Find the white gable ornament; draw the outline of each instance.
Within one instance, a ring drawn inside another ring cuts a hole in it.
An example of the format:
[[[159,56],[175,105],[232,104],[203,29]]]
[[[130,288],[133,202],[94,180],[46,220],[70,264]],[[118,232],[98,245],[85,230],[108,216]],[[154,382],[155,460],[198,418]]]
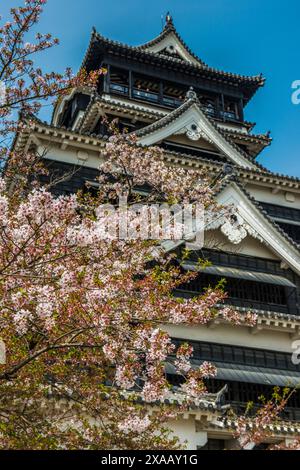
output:
[[[201,139],[205,140],[210,143],[213,144],[213,140],[199,127],[195,124],[191,124],[190,126],[186,126],[173,134],[176,135],[180,135],[185,134],[189,139],[193,141],[197,141]]]
[[[136,131],[137,136],[141,135],[138,142],[145,146],[149,146],[161,141],[171,136],[186,133],[188,138],[195,141],[202,138],[212,144],[232,162],[239,166],[246,168],[255,168],[255,164],[246,158],[237,147],[227,140],[207,117],[201,108],[197,95],[191,88],[186,94],[187,101],[180,107],[170,113],[169,118],[166,123],[166,115],[155,123],[155,127],[152,123],[141,130]],[[183,113],[178,112],[185,106]]]
[[[247,236],[247,231],[243,225],[240,225],[235,222],[236,223],[232,223],[230,222],[232,221],[228,220],[221,226],[221,231],[228,239],[232,244],[236,245],[242,242]]]
[[[220,229],[221,231],[232,244],[237,245],[241,243],[248,235],[259,240],[259,241],[263,242],[262,237],[251,227],[244,220],[239,213],[231,215],[225,214],[215,220],[208,218],[211,220],[207,220],[207,228],[210,230]]]
[[[200,140],[201,138],[209,142],[209,143],[213,143],[211,139],[209,138],[205,132],[195,125],[194,124],[190,126],[186,133],[187,137],[191,140],[196,141]]]

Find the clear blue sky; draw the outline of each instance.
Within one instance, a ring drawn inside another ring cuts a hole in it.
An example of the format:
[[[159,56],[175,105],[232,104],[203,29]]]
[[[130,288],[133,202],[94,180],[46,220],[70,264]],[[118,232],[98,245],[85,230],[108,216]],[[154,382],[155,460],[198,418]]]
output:
[[[271,147],[265,150],[259,160],[263,164],[274,171],[300,177],[300,106],[293,105],[291,101],[291,83],[295,80],[300,80],[300,50],[299,46],[300,0],[195,0],[49,0],[42,17],[39,28],[40,32],[50,32],[60,38],[62,44],[39,59],[42,66],[56,70],[61,70],[67,66],[78,69],[89,41],[91,28],[94,25],[100,33],[113,39],[134,45],[142,43],[155,37],[161,31],[161,16],[170,10],[179,33],[194,52],[210,65],[227,71],[250,75],[261,73],[267,78],[266,86],[257,93],[246,109],[246,119],[257,123],[256,132],[271,130],[274,140]],[[22,3],[22,0],[1,0],[0,13],[6,13],[9,7]]]

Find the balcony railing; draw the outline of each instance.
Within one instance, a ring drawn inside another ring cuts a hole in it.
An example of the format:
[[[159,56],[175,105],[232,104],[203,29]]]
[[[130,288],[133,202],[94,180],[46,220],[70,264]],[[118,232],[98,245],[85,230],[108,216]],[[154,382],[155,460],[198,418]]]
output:
[[[161,95],[158,93],[137,88],[133,87],[131,90],[131,94],[132,98],[143,101],[169,107],[172,108],[176,108],[182,105],[183,100],[172,96],[166,95]],[[218,109],[212,105],[204,105],[202,109],[203,109],[205,113],[214,118],[223,120],[228,121],[240,121],[239,116],[233,111],[226,111]],[[130,89],[129,86],[111,82],[109,86],[109,89],[111,93],[117,94],[125,96],[129,96]]]
[[[172,97],[168,96],[163,96],[163,104],[165,104],[167,106],[173,107],[177,107],[181,106],[183,101],[177,98]]]
[[[128,95],[129,93],[129,87],[127,86],[114,83],[110,83],[110,90],[111,92],[120,94],[124,95]]]
[[[132,93],[133,98],[139,99],[151,102],[158,103],[159,101],[159,95],[158,93],[150,92],[142,90],[135,88],[133,88]]]
[[[220,111],[220,116],[225,120],[230,121],[234,121],[238,120],[238,117],[234,111]]]
[[[225,121],[240,121],[240,119],[238,115],[233,111],[229,111],[217,110],[215,107],[211,106],[203,106],[202,109],[203,109],[205,113],[214,118],[221,119]]]
[[[170,107],[175,108],[181,105],[183,101],[177,98],[170,96],[164,95],[161,97],[159,93],[148,91],[143,90],[138,88],[132,88],[131,94],[132,98],[153,103],[159,104]],[[116,94],[120,94],[125,96],[129,96],[129,86],[113,83],[111,81],[109,88],[110,92]]]
[[[203,108],[202,108],[205,112],[206,113],[214,117],[217,115],[217,110],[212,106],[203,106]]]

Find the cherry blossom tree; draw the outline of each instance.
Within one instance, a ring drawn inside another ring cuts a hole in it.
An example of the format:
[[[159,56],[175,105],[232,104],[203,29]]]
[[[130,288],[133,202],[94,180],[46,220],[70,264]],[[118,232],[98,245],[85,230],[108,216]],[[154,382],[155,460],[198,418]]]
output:
[[[260,397],[261,407],[253,414],[253,403],[248,403],[246,411],[244,415],[237,416],[231,411],[232,417],[235,422],[235,430],[234,435],[237,440],[238,448],[249,450],[262,443],[266,443],[266,450],[300,450],[300,435],[293,435],[289,436],[288,443],[278,439],[276,444],[276,437],[273,432],[274,426],[282,424],[281,419],[281,415],[284,411],[296,389],[285,387],[281,389],[280,387],[274,387],[273,393],[271,397],[267,398],[263,396]]]
[[[219,313],[230,321],[243,321],[251,325],[256,321],[250,314],[242,319],[233,318],[230,309],[217,310],[217,306],[227,297],[222,289],[208,289],[205,294],[186,300],[173,296],[174,289],[194,277],[194,273],[182,273],[181,267],[176,265],[173,256],[164,252],[156,240],[120,240],[107,237],[105,226],[120,215],[118,210],[106,220],[99,212],[99,201],[114,197],[113,190],[119,190],[119,183],[112,183],[113,188],[102,191],[94,198],[78,195],[55,198],[44,188],[35,189],[24,197],[23,191],[10,194],[1,180],[0,211],[1,336],[7,348],[7,363],[0,368],[1,410],[4,446],[52,447],[63,446],[146,448],[172,448],[177,442],[166,438],[164,430],[157,436],[158,423],[163,423],[172,414],[180,412],[180,406],[171,410],[162,405],[171,392],[165,373],[165,363],[171,361],[185,380],[177,393],[184,408],[207,392],[202,379],[214,376],[216,372],[212,365],[205,363],[196,370],[190,366],[191,347],[182,346],[176,351],[164,327],[169,324],[206,324]],[[168,193],[163,185],[166,168],[157,149],[148,150],[150,183],[154,164],[158,193],[167,199],[184,197],[195,175],[182,174],[181,186],[175,176],[177,169],[169,170]],[[120,156],[120,162],[132,155],[132,144],[108,144],[108,151]],[[208,203],[207,192],[195,192],[195,197]],[[158,411],[150,416],[145,405],[158,407]],[[135,162],[144,160],[144,154],[136,150]],[[132,168],[128,190],[135,178]],[[100,172],[102,176],[109,166],[106,162]],[[52,400],[55,410],[48,413]]]
[[[36,63],[36,56],[59,44],[59,40],[48,33],[44,34],[38,33],[34,35],[33,30],[39,21],[42,10],[48,0],[26,0],[24,6],[16,8],[12,8],[8,20],[0,25],[0,160],[7,161],[8,155],[13,163],[14,171],[29,172],[38,164],[37,156],[29,154],[24,155],[14,154],[10,151],[11,138],[22,127],[22,122],[16,118],[19,113],[37,113],[41,107],[52,99],[61,99],[62,95],[69,92],[75,86],[95,86],[101,70],[87,74],[83,68],[75,77],[69,68],[63,74],[51,71],[44,72]]]

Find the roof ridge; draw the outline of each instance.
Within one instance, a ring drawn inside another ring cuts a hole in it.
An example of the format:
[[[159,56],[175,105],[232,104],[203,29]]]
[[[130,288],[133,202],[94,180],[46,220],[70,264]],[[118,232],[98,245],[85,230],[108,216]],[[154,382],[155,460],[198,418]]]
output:
[[[208,67],[208,66],[199,56],[195,54],[185,42],[177,31],[173,21],[173,18],[168,14],[167,13],[166,19],[166,23],[162,31],[158,36],[151,40],[139,46],[138,47],[142,50],[157,44],[163,40],[164,38],[173,33],[181,44],[192,57],[198,61],[200,65],[204,67]]]
[[[246,133],[237,129],[226,129],[224,128],[223,130],[228,133],[239,135],[243,137],[257,138],[269,141],[270,141],[274,140],[270,137],[270,135],[269,131],[265,133],[259,134],[254,134]]]

